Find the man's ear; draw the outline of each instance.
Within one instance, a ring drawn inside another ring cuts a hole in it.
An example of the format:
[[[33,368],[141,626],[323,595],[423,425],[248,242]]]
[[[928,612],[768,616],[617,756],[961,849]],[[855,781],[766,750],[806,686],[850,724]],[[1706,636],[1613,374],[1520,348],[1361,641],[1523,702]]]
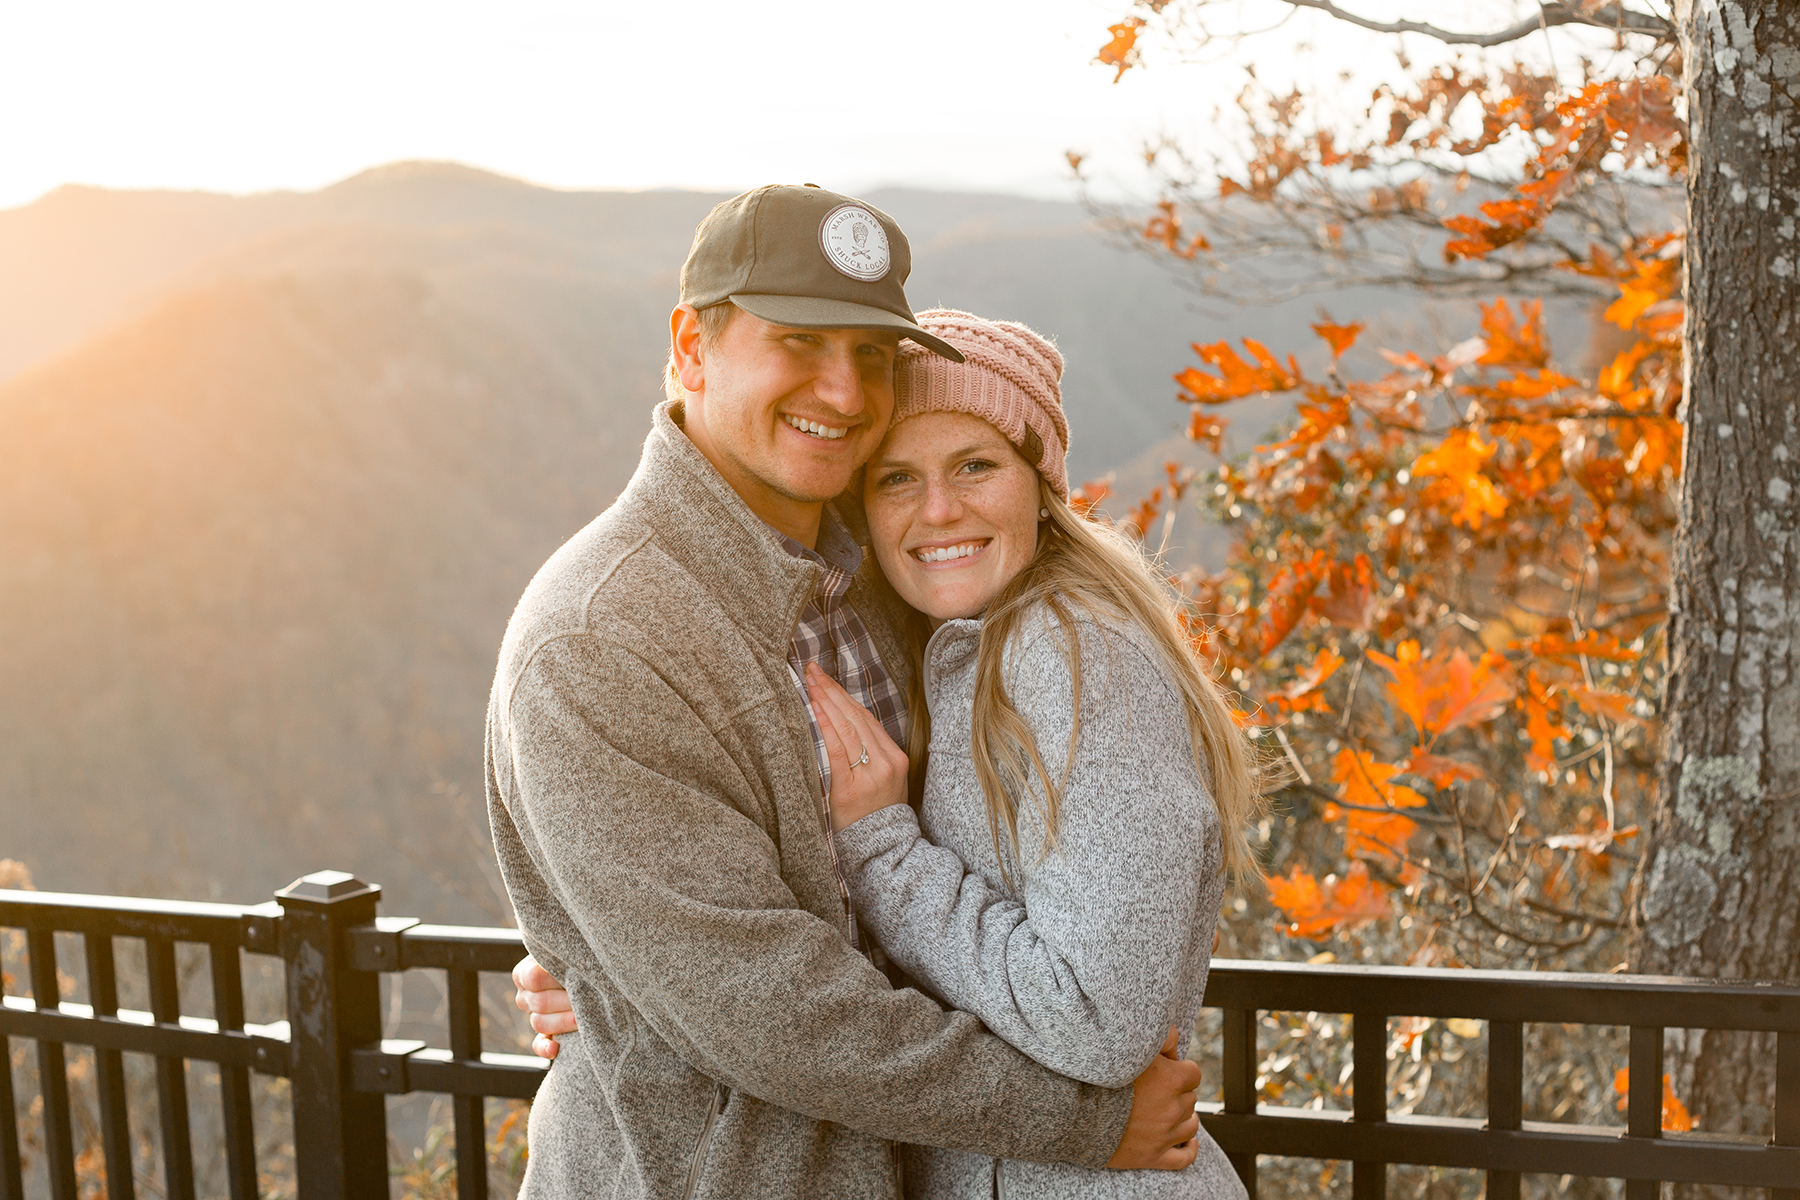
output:
[[[698,392],[704,389],[704,367],[701,344],[701,326],[698,312],[692,305],[682,304],[672,310],[670,320],[671,353],[681,387],[690,392]]]

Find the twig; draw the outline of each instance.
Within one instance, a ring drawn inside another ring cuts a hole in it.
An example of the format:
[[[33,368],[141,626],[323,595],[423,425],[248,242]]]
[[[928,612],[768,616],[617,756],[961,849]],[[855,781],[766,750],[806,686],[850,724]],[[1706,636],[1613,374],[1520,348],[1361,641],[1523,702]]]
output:
[[[1617,32],[1646,34],[1661,40],[1671,40],[1676,36],[1673,24],[1660,17],[1627,9],[1621,4],[1613,4],[1588,12],[1564,3],[1543,4],[1538,15],[1496,32],[1483,34],[1451,32],[1423,22],[1404,20],[1388,22],[1378,21],[1348,12],[1329,0],[1286,0],[1290,5],[1322,11],[1335,18],[1379,33],[1413,33],[1434,38],[1447,44],[1492,47],[1516,41],[1552,27],[1571,24],[1602,28]]]
[[[1284,728],[1278,724],[1272,726],[1290,764],[1303,784],[1314,787],[1314,782],[1293,748]]]

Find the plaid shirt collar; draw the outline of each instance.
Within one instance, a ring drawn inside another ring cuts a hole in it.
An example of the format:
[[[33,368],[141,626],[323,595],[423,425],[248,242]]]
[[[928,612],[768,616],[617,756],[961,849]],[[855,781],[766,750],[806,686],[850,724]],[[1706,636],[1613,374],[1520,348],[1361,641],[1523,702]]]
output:
[[[833,508],[827,504],[823,512],[816,551],[776,530],[783,549],[792,556],[816,563],[823,568],[823,573],[801,614],[800,623],[805,626],[810,618],[828,620],[834,611],[841,605],[863,561],[863,551]],[[822,661],[829,675],[836,676],[836,671]]]
[[[810,548],[775,529],[775,533],[784,549],[790,555],[818,563],[826,569],[826,577],[815,591],[815,597],[826,597],[834,604],[841,601],[863,560],[863,549],[856,541],[832,505],[824,506],[818,537],[818,549]]]

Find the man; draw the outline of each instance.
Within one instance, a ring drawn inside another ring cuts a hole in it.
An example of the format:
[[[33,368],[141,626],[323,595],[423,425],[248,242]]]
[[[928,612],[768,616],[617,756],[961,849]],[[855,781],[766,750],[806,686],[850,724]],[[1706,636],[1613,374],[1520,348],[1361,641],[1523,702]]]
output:
[[[535,1196],[893,1197],[897,1187],[892,1142],[930,1143],[1005,1157],[1127,1167],[1183,1167],[1191,1158],[1197,1066],[1159,1057],[1130,1090],[1109,1091],[1057,1076],[914,989],[896,990],[859,950],[856,923],[833,858],[816,728],[799,679],[817,661],[905,739],[900,610],[831,506],[882,438],[892,409],[892,359],[901,336],[959,357],[915,324],[902,289],[910,265],[907,241],[892,220],[865,204],[809,186],[762,188],[718,205],[698,229],[671,318],[670,400],[658,406],[638,471],[616,503],[551,557],[524,595],[507,629],[488,713],[488,807],[501,868],[530,952],[567,990],[580,1031],[566,1039],[532,1109],[527,1192]]]

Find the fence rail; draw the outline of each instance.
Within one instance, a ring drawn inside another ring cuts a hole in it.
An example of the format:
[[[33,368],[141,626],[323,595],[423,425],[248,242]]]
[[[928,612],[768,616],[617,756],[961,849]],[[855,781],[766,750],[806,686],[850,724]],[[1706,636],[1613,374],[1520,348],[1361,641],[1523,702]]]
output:
[[[1356,1199],[1385,1196],[1387,1163],[1486,1170],[1488,1200],[1517,1198],[1525,1172],[1625,1179],[1628,1200],[1656,1198],[1661,1181],[1767,1187],[1778,1200],[1800,1200],[1800,988],[1642,976],[1232,962],[1218,962],[1210,973],[1205,1004],[1223,1010],[1223,1103],[1203,1106],[1203,1121],[1247,1181],[1254,1181],[1256,1153],[1350,1160]],[[1716,1134],[1668,1135],[1662,1130],[1663,1040],[1668,1027],[1775,1033],[1778,1077],[1772,1142]],[[1629,1026],[1629,1079],[1625,1129],[1524,1121],[1524,1034],[1526,1023]],[[1487,1120],[1387,1114],[1388,1021],[1397,1017],[1462,1018],[1487,1022]],[[1265,1011],[1349,1013],[1353,1021],[1352,1111],[1327,1113],[1256,1104],[1256,1020]]]
[[[1202,1103],[1202,1120],[1255,1194],[1259,1154],[1351,1161],[1355,1200],[1385,1197],[1388,1163],[1485,1170],[1490,1200],[1518,1197],[1526,1173],[1624,1178],[1629,1200],[1659,1196],[1662,1180],[1761,1187],[1775,1200],[1800,1200],[1800,987],[1665,978],[1218,961],[1213,966],[1204,1003],[1223,1012],[1221,1103]],[[65,1046],[92,1046],[108,1200],[132,1200],[134,1193],[123,1053],[152,1056],[165,1196],[186,1200],[196,1191],[184,1063],[209,1062],[219,1066],[226,1178],[232,1200],[255,1200],[258,1180],[249,1081],[252,1072],[290,1079],[298,1188],[305,1200],[337,1200],[387,1194],[386,1096],[417,1092],[448,1093],[453,1109],[458,1196],[481,1200],[487,1195],[485,1098],[531,1099],[545,1070],[535,1057],[483,1051],[479,1007],[480,974],[508,972],[524,951],[514,930],[433,925],[376,915],[379,889],[342,872],[319,872],[282,889],[273,903],[247,907],[0,890],[0,928],[24,933],[31,995],[0,1000],[0,1037],[35,1041],[41,1106],[39,1137],[50,1197],[77,1200],[78,1184]],[[1772,1140],[1661,1131],[1663,1037],[1668,1027],[1773,1033],[1776,1047]],[[1628,1026],[1630,1076],[1624,1129],[1524,1121],[1524,1028],[1532,1023]],[[1482,1120],[1388,1114],[1388,1021],[1404,1017],[1473,1019],[1487,1022],[1487,1118]],[[1334,1012],[1353,1016],[1350,1111],[1314,1111],[1259,1104],[1257,1031],[1263,1012]],[[446,972],[449,1046],[381,1038],[380,974],[419,968]],[[287,1021],[246,1025],[239,951],[280,957],[285,967]],[[24,1200],[20,1115],[10,1070],[0,1071],[0,1200]],[[175,958],[180,942],[206,946],[211,966],[212,1018],[183,1014]],[[143,941],[149,1011],[119,1008],[115,938]],[[87,981],[85,1002],[60,999],[55,937],[80,935]]]

